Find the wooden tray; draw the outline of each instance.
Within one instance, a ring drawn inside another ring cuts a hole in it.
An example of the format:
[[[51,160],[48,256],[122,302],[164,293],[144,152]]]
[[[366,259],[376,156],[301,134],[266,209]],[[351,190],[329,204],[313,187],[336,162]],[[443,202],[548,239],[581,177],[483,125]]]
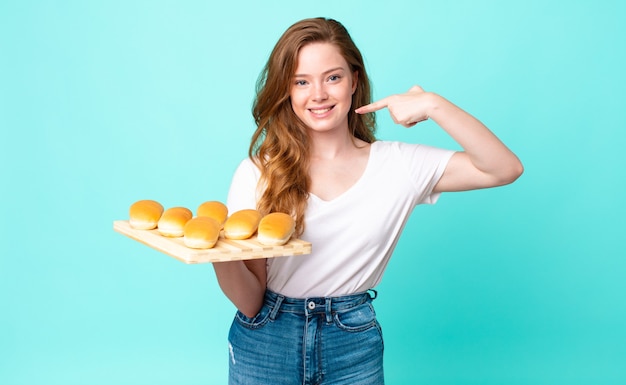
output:
[[[286,256],[305,255],[311,253],[311,243],[301,240],[292,238],[288,243],[282,246],[266,246],[259,243],[255,236],[245,240],[232,240],[221,237],[212,249],[193,249],[184,245],[183,238],[171,238],[162,236],[157,230],[139,230],[131,228],[127,220],[118,220],[113,222],[114,230],[146,245],[188,264],[222,262],[229,261],[268,258]]]

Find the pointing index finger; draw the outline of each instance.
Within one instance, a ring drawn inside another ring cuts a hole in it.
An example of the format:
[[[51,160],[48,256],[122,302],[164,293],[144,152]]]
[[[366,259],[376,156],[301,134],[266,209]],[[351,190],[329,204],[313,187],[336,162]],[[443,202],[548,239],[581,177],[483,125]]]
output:
[[[387,105],[386,99],[381,99],[381,100],[374,102],[356,109],[355,112],[359,114],[364,114],[374,112],[382,109],[388,106]]]

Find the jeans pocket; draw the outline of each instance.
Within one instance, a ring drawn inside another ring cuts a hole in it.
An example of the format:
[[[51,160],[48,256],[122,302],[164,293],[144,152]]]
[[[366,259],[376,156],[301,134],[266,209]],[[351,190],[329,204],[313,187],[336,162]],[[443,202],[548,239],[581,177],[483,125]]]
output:
[[[251,318],[239,311],[236,312],[235,320],[241,325],[249,329],[257,329],[263,327],[269,320],[269,316],[272,309],[267,305],[263,305],[258,314]]]
[[[339,328],[346,331],[357,332],[365,330],[378,325],[375,312],[371,303],[367,302],[351,309],[346,311],[338,312],[334,314],[334,322]]]

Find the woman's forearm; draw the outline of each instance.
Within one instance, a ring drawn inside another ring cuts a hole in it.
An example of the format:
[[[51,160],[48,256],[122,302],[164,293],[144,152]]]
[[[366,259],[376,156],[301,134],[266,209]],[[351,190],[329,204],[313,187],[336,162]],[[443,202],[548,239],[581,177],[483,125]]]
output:
[[[263,303],[266,285],[266,259],[260,259],[260,260],[221,262],[213,264],[219,285],[224,293],[238,309],[248,317],[254,317],[260,309]]]

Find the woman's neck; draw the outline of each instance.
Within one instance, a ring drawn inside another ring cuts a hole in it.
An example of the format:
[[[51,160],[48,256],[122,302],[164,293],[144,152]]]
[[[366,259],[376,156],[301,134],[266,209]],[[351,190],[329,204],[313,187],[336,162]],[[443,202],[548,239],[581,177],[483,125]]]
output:
[[[311,159],[323,159],[330,160],[350,154],[361,147],[366,144],[366,143],[354,137],[346,130],[340,133],[336,132],[316,132],[311,135],[311,151],[310,153]]]

